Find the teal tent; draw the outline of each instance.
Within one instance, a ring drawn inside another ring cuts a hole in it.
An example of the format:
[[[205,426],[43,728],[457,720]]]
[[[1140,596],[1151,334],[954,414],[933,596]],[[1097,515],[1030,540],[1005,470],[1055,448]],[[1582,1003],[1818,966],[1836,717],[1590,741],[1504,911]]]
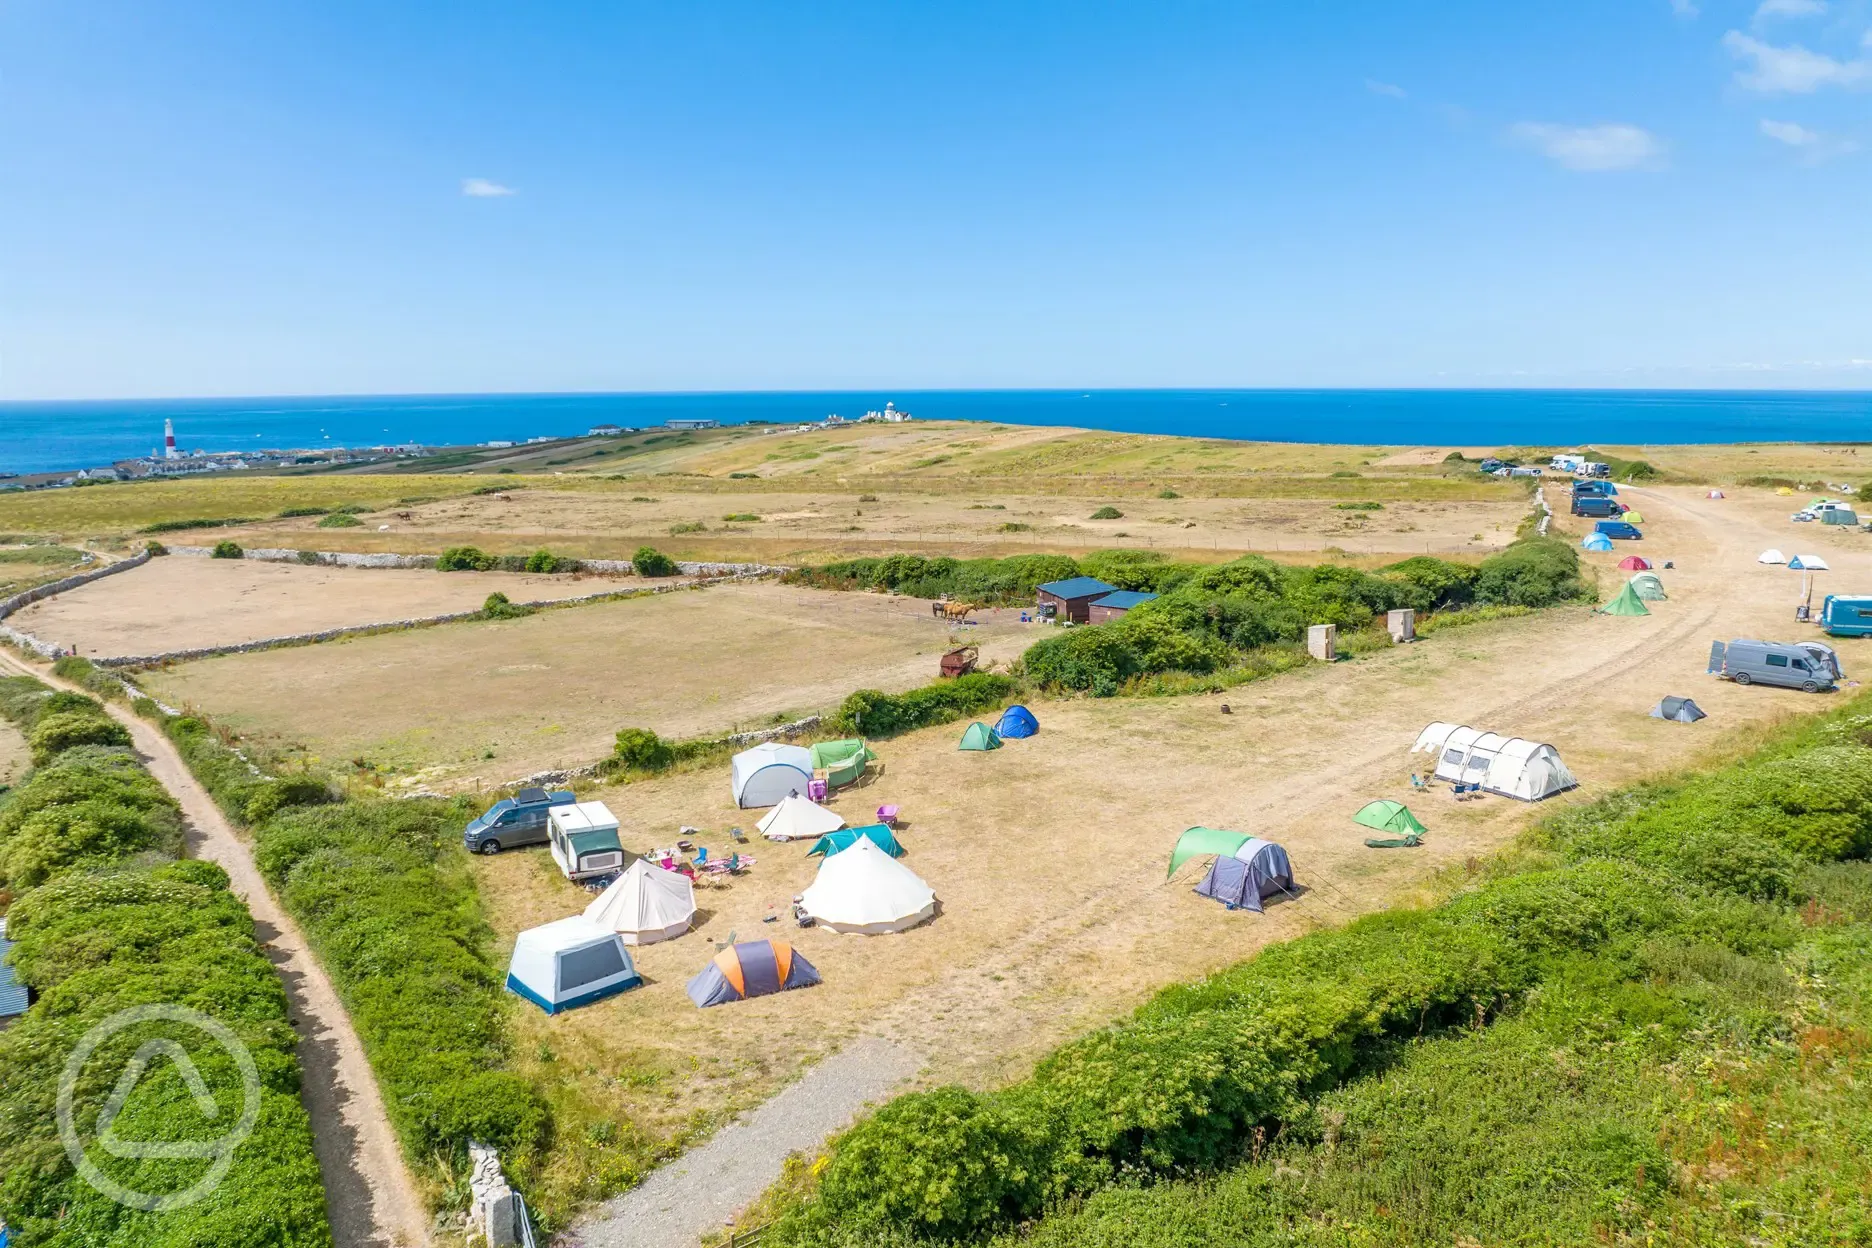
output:
[[[861,838],[868,840],[892,857],[902,857],[906,852],[887,825],[876,824],[855,828],[844,828],[822,835],[808,852],[808,856],[824,854],[828,858],[852,846]]]
[[[970,724],[962,736],[958,749],[966,751],[986,751],[1002,748],[1002,739],[996,731],[979,720]]]

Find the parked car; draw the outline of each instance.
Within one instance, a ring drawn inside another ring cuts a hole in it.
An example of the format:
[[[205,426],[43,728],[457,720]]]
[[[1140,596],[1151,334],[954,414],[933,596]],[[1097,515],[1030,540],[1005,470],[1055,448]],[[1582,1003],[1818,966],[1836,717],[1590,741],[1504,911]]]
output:
[[[1573,497],[1571,508],[1572,514],[1593,518],[1612,517],[1621,514],[1621,507],[1617,500],[1611,498],[1587,495]]]
[[[506,848],[548,843],[549,838],[549,813],[552,807],[576,803],[576,795],[570,791],[550,791],[537,787],[520,789],[513,798],[502,799],[466,826],[464,833],[464,845],[472,853],[495,854]]]
[[[1741,685],[1759,683],[1816,692],[1834,689],[1843,675],[1836,651],[1820,642],[1779,643],[1742,639],[1726,643],[1712,642],[1708,671]]]
[[[1641,540],[1644,534],[1633,524],[1619,520],[1600,520],[1595,526],[1594,531],[1614,540]]]
[[[1572,484],[1572,491],[1575,497],[1587,496],[1614,497],[1618,494],[1617,486],[1609,481],[1589,479],[1585,480],[1575,480]]]

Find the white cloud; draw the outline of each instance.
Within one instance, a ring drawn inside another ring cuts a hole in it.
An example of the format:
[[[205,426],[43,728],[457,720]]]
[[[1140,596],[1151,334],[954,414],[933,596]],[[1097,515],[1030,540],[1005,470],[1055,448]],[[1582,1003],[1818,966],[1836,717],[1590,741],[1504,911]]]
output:
[[[1581,172],[1608,172],[1654,167],[1661,161],[1665,147],[1658,138],[1643,128],[1627,124],[1606,124],[1590,126],[1570,126],[1542,123],[1524,122],[1511,127],[1510,136],[1517,141],[1538,150],[1564,168]]]
[[[487,198],[512,196],[516,193],[514,189],[493,181],[481,178],[472,177],[463,179],[461,186],[461,194],[468,197]]]
[[[1408,94],[1404,88],[1388,82],[1367,78],[1364,85],[1370,93],[1402,100],[1408,98]]]
[[[1693,18],[1699,15],[1700,10],[1695,0],[1670,0],[1670,6],[1674,15],[1680,18]]]
[[[1821,134],[1797,123],[1764,119],[1759,124],[1759,130],[1765,136],[1800,152],[1805,163],[1814,164],[1855,151],[1858,145],[1854,141]]]
[[[1841,61],[1798,45],[1776,47],[1731,29],[1723,38],[1724,45],[1736,59],[1751,62],[1750,68],[1736,71],[1736,81],[1744,87],[1757,92],[1809,94],[1825,86],[1855,87],[1872,84],[1872,60]]]
[[[1825,0],[1762,0],[1754,15],[1756,21],[1778,18],[1794,19],[1818,16],[1825,13],[1828,7]]]

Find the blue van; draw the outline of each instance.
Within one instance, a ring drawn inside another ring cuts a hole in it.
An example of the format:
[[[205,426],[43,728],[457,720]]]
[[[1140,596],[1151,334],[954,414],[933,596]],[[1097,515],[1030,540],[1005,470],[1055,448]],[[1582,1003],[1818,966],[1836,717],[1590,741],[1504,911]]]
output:
[[[1602,520],[1595,523],[1594,531],[1614,540],[1642,540],[1643,534],[1638,528],[1628,522],[1616,520]]]
[[[1828,595],[1824,600],[1819,622],[1824,633],[1837,636],[1872,636],[1872,596]]]
[[[1608,480],[1576,480],[1571,487],[1575,497],[1597,496],[1602,497],[1615,497],[1618,493],[1617,487]]]
[[[1572,500],[1570,509],[1573,514],[1590,518],[1605,517],[1615,517],[1621,514],[1622,508],[1616,499],[1594,495],[1575,495]]]

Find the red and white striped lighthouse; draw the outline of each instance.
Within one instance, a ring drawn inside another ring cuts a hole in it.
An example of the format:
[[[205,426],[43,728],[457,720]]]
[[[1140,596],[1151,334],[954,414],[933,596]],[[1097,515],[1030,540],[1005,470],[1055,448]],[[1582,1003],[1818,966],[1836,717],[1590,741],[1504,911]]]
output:
[[[178,458],[178,454],[172,420],[166,418],[164,430],[164,458],[172,460]]]

